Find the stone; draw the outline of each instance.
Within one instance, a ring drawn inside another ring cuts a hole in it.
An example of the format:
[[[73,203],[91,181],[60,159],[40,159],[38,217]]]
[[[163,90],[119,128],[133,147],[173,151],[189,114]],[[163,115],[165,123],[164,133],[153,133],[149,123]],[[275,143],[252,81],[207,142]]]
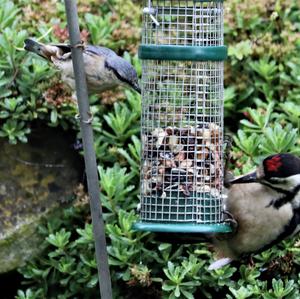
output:
[[[0,146],[1,150],[0,161],[0,273],[4,273],[15,269],[21,266],[28,260],[40,253],[42,249],[42,242],[41,238],[37,232],[37,228],[45,217],[51,217],[52,213],[71,202],[73,195],[73,191],[80,179],[80,174],[82,174],[82,158],[71,148],[71,140],[66,133],[60,130],[51,128],[42,128],[33,132],[30,137],[27,144],[19,143],[15,145],[8,144],[6,140],[0,138]]]

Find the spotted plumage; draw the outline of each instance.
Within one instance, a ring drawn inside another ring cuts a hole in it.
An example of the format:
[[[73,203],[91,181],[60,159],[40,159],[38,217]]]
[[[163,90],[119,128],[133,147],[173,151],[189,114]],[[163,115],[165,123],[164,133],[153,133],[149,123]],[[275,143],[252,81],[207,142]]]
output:
[[[213,238],[213,241],[217,255],[218,260],[211,265],[209,269],[215,269],[225,265],[233,260],[237,260],[246,255],[259,252],[268,248],[284,239],[295,235],[300,229],[300,159],[294,155],[288,154],[278,154],[267,157],[257,169],[256,171],[232,180],[231,185],[228,191],[228,198],[226,204],[226,210],[233,216],[237,223],[237,227],[236,232],[227,239]]]

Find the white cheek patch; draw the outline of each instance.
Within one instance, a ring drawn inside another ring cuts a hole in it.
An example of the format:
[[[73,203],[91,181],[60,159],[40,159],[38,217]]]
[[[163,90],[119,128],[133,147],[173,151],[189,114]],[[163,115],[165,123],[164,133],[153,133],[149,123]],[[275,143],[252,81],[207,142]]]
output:
[[[293,208],[296,209],[300,207],[300,189],[297,194],[295,196],[292,203]]]
[[[294,175],[290,177],[287,178],[287,180],[290,186],[296,187],[300,185],[300,174],[295,174],[297,175]]]
[[[277,188],[284,189],[282,190],[290,191],[294,189],[298,186],[300,185],[300,174],[298,174],[285,178],[272,178],[272,182],[270,183],[269,184]],[[267,181],[266,181],[267,183],[269,182]]]

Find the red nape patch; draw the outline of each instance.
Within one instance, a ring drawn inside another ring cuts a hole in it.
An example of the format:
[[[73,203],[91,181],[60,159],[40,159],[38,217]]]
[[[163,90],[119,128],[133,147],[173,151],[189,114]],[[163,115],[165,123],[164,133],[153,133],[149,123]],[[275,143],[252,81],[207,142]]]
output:
[[[281,157],[278,155],[271,158],[271,159],[266,161],[266,167],[268,171],[273,172],[277,172],[279,167],[282,166]]]

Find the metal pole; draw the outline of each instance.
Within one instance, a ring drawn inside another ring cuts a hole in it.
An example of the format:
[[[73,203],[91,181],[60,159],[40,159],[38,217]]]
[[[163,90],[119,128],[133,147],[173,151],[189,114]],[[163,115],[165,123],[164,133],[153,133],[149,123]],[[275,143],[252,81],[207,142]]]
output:
[[[88,120],[90,117],[90,112],[88,96],[82,51],[78,19],[76,0],[65,0],[65,4],[69,34],[72,48],[72,58],[75,77],[76,89],[78,104],[80,115],[80,122],[82,134],[84,152],[84,156],[90,200],[90,205],[95,243],[95,247],[99,281],[100,287],[100,295],[102,299],[112,299],[112,294],[111,281],[108,262],[108,257],[106,249],[105,229],[102,214],[102,208],[100,198],[100,192],[95,151],[93,145],[93,134],[92,127]]]

